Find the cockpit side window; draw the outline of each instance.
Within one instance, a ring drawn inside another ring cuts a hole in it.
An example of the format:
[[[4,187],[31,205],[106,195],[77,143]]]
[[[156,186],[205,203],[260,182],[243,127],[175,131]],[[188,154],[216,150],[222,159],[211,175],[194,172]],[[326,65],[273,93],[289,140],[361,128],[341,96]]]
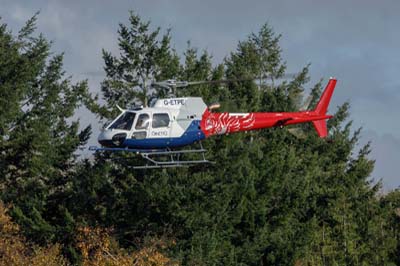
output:
[[[169,126],[170,120],[169,115],[166,113],[158,113],[153,115],[152,126],[154,128],[166,127]]]
[[[136,130],[140,130],[147,129],[149,125],[149,122],[150,118],[148,114],[144,113],[139,115],[135,128]]]
[[[130,130],[133,124],[133,122],[135,118],[135,113],[131,112],[125,112],[108,128],[111,129],[117,129],[126,130]]]

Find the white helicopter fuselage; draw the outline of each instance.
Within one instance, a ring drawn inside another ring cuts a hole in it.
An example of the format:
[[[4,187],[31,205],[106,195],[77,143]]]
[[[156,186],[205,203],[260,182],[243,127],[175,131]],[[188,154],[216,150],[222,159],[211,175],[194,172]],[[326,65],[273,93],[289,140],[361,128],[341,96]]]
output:
[[[153,108],[137,108],[133,110],[123,110],[121,114],[101,133],[98,139],[103,146],[110,147],[125,147],[139,149],[152,149],[171,148],[188,145],[205,138],[205,134],[201,131],[200,124],[202,115],[207,108],[202,99],[197,97],[189,97],[185,98],[158,99]]]

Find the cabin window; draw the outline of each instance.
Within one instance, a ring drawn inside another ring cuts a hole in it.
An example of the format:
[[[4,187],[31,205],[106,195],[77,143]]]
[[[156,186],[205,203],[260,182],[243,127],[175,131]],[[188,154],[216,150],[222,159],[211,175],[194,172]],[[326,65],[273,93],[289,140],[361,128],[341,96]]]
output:
[[[130,137],[133,139],[145,139],[147,136],[147,132],[145,131],[140,131],[138,132],[133,132],[132,136]]]
[[[168,114],[166,113],[158,113],[160,114],[155,114],[153,115],[152,126],[153,128],[168,127],[170,122],[170,119]]]
[[[149,120],[150,118],[148,114],[144,113],[139,115],[135,128],[136,130],[140,130],[147,129],[149,125]]]
[[[135,118],[135,113],[131,112],[125,112],[109,127],[109,129],[113,129],[130,130],[131,129],[133,122]]]

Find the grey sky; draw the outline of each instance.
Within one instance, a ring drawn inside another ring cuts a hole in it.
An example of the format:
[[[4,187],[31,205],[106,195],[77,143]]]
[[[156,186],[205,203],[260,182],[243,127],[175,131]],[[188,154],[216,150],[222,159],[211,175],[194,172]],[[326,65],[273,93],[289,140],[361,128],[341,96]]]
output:
[[[400,23],[400,1],[374,1],[370,0],[358,1],[320,1],[312,0],[290,1],[240,1],[236,0],[206,1],[191,0],[93,1],[62,1],[52,0],[26,1],[0,0],[0,17],[15,31],[19,29],[23,23],[37,11],[41,11],[38,24],[38,31],[43,32],[46,37],[54,41],[53,52],[65,52],[65,67],[68,74],[73,75],[74,80],[88,78],[92,91],[98,91],[99,83],[102,79],[102,69],[101,48],[117,53],[117,30],[119,21],[125,23],[128,17],[128,10],[135,10],[144,19],[151,20],[153,26],[160,26],[164,29],[171,27],[174,47],[181,53],[186,47],[186,43],[189,39],[194,47],[208,50],[213,56],[215,62],[219,62],[235,49],[238,41],[245,39],[247,35],[258,30],[263,23],[268,22],[276,32],[282,34],[281,44],[284,58],[287,62],[289,72],[296,72],[310,62],[311,85],[321,78],[337,77],[339,81],[334,97],[331,109],[347,100],[352,104],[351,115],[355,127],[364,127],[362,142],[371,140],[373,145],[372,158],[376,159],[376,166],[373,176],[375,180],[382,178],[386,189],[394,188],[400,186],[400,177],[397,173],[397,166],[400,162],[400,126],[398,122],[400,113],[400,82],[398,78],[398,72],[400,68],[400,35],[397,30]],[[95,118],[83,114],[81,118],[82,123],[89,123]]]

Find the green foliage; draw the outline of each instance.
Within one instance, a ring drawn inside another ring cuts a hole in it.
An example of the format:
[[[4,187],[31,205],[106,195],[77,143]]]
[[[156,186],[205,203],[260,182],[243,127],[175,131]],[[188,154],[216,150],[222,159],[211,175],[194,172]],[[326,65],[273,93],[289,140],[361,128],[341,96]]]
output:
[[[361,131],[352,129],[349,102],[339,106],[328,123],[330,136],[321,140],[310,125],[302,125],[303,137],[298,138],[285,129],[268,129],[211,138],[204,143],[208,151],[207,157],[216,164],[172,169],[134,170],[130,167],[137,159],[136,155],[96,154],[92,160],[76,160],[76,152],[90,137],[90,126],[79,132],[79,123],[71,117],[82,103],[102,118],[111,118],[117,113],[116,104],[123,106],[134,103],[146,104],[152,94],[161,97],[168,93],[162,90],[148,91],[150,81],[174,78],[191,81],[257,77],[257,82],[249,81],[204,85],[182,88],[174,92],[178,96],[201,96],[208,103],[219,101],[224,111],[296,111],[303,105],[304,89],[309,79],[307,64],[291,81],[278,83],[277,79],[285,74],[286,65],[282,60],[278,36],[267,23],[256,34],[251,34],[220,64],[213,66],[210,54],[206,51],[199,52],[189,44],[181,59],[171,47],[170,30],[160,37],[160,28],[153,29],[136,14],[131,11],[128,25],[119,24],[120,57],[103,50],[106,78],[102,84],[102,95],[106,105],[101,106],[88,94],[86,82],[74,84],[63,77],[62,55],[50,56],[50,44],[41,36],[33,36],[36,16],[14,37],[3,24],[0,28],[0,115],[1,199],[14,204],[13,217],[21,225],[26,236],[41,244],[58,241],[64,245],[64,250],[71,262],[77,263],[88,254],[75,249],[76,228],[113,228],[114,235],[125,249],[136,249],[149,239],[166,237],[177,241],[168,250],[168,256],[188,265],[400,265],[400,195],[398,190],[380,196],[380,183],[374,184],[369,180],[375,162],[369,158],[370,144],[356,150]],[[314,108],[322,90],[322,80],[311,88],[310,109]],[[263,76],[268,76],[271,82],[264,82]]]
[[[105,64],[105,70],[107,77],[102,84],[102,90],[109,112],[102,112],[101,116],[111,118],[117,113],[116,103],[124,107],[129,104],[134,104],[147,106],[150,94],[158,96],[166,95],[162,90],[153,92],[149,91],[149,87],[152,81],[157,80],[161,80],[177,76],[179,69],[179,59],[176,53],[170,46],[170,30],[160,37],[160,28],[156,28],[154,31],[150,29],[150,22],[143,22],[139,16],[130,11],[129,25],[120,24],[118,32],[119,36],[118,42],[120,51],[120,57],[113,56],[111,53],[103,50],[103,57]]]
[[[206,50],[199,57],[198,50],[192,47],[189,41],[188,46],[185,52],[184,51],[185,62],[181,70],[179,78],[186,81],[210,80],[212,76],[212,70],[211,57]],[[212,92],[207,85],[200,85],[198,86],[192,86],[184,88],[174,92],[175,95],[180,96],[196,96],[201,95],[204,100],[208,100],[213,96]]]
[[[68,186],[66,179],[74,170],[77,149],[85,145],[90,135],[90,125],[79,132],[79,122],[73,119],[74,111],[91,96],[87,92],[87,82],[80,82],[72,85],[69,79],[64,78],[64,72],[62,68],[63,54],[50,56],[50,45],[42,35],[33,36],[36,19],[36,14],[20,31],[16,37],[3,25],[0,31],[0,92],[1,96],[0,125],[0,155],[1,159],[0,172],[0,195],[2,200],[13,203],[15,207],[11,211],[14,218],[20,225],[25,234],[39,243],[44,244],[54,240],[62,239],[58,226],[59,215],[64,215],[58,211],[61,203],[56,196]]]

